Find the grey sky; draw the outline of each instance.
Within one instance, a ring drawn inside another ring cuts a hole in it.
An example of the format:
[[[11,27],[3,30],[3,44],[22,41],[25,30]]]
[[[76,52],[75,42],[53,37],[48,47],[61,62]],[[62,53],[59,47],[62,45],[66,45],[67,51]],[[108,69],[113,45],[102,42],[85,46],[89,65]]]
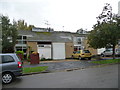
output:
[[[47,20],[50,25],[49,26],[57,31],[62,31],[62,30],[66,31],[77,32],[75,31],[81,28],[89,30],[87,31],[91,30],[93,25],[96,24],[96,18],[102,11],[103,7],[105,4],[106,3],[110,3],[113,9],[113,13],[118,13],[118,4],[119,0],[1,0],[0,3],[1,13],[4,15],[8,15],[11,20],[14,18],[15,20],[22,19],[23,19],[29,24],[35,25],[37,27],[48,27],[43,23],[47,22],[44,20]],[[64,29],[63,27],[64,25]]]

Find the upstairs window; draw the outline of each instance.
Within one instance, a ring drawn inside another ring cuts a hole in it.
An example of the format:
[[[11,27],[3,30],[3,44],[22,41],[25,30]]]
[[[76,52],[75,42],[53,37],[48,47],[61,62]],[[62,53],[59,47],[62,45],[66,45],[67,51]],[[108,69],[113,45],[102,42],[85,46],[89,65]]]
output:
[[[22,36],[18,36],[17,39],[22,40]]]
[[[26,39],[28,38],[25,36],[23,36],[24,41]]]

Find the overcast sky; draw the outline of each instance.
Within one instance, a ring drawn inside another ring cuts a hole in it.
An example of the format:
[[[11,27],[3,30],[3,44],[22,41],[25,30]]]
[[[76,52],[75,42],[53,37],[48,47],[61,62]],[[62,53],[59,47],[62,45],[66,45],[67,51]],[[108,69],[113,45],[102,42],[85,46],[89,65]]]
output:
[[[0,13],[4,14],[2,15],[8,15],[12,22],[13,19],[17,20],[22,19],[23,19],[29,24],[35,25],[37,27],[47,27],[47,25],[45,25],[46,21],[47,20],[50,25],[49,26],[49,27],[54,28],[55,31],[68,31],[75,32],[79,29],[81,28],[89,30],[91,30],[93,25],[96,24],[96,18],[102,11],[103,7],[105,4],[106,3],[110,3],[113,9],[113,13],[118,13],[118,3],[120,0],[0,0]]]

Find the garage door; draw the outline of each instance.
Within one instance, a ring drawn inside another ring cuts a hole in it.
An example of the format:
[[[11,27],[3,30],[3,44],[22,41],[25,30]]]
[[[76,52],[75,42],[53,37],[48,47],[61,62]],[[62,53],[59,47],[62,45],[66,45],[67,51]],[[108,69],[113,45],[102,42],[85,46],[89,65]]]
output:
[[[65,43],[54,43],[52,44],[53,46],[53,59],[65,59]]]
[[[41,58],[43,58],[47,59],[51,59],[51,45],[38,45],[38,52],[41,60]]]

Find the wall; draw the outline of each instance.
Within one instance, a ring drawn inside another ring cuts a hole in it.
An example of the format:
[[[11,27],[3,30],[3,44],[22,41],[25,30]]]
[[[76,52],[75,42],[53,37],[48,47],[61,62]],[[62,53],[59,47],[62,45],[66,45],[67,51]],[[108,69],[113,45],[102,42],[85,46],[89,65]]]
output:
[[[74,44],[71,42],[66,42],[65,44],[65,48],[66,58],[71,58],[72,53],[73,55],[74,48]]]
[[[27,46],[31,48],[28,48],[27,54],[30,50],[30,49],[36,52],[38,51],[37,46],[37,42],[27,42]]]

